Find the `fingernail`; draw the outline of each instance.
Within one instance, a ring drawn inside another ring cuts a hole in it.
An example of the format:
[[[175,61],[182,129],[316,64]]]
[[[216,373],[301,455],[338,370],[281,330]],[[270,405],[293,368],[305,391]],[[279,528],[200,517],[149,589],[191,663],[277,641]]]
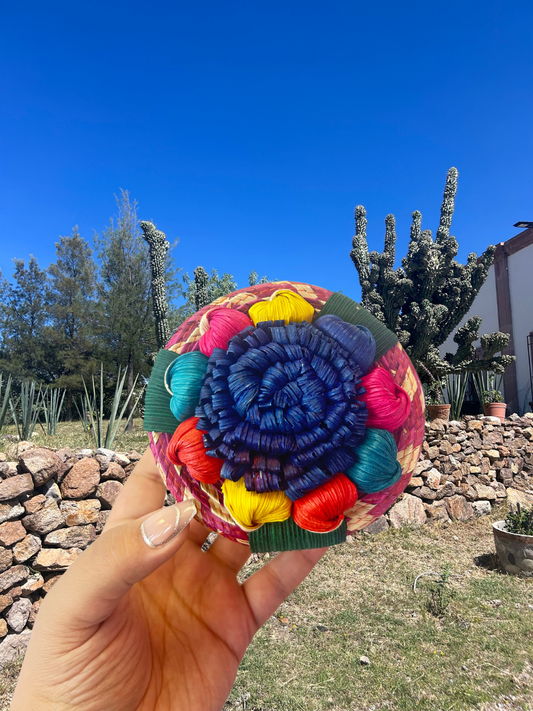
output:
[[[185,500],[173,506],[165,507],[151,516],[142,524],[141,529],[142,535],[145,542],[150,548],[156,548],[164,545],[174,539],[189,523],[196,513],[196,506],[194,500]]]

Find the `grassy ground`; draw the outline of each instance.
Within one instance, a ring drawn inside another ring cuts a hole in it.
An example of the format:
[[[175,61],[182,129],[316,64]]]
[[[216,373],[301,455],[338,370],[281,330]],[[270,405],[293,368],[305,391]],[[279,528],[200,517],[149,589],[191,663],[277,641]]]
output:
[[[47,435],[39,425],[35,429],[32,441],[39,445],[57,448],[69,446],[73,449],[82,448],[96,448],[92,434],[84,431],[80,422],[60,422],[58,426],[56,435],[52,437]],[[148,445],[148,434],[142,430],[142,419],[135,419],[133,430],[122,435],[123,426],[119,428],[117,437],[112,448],[119,451],[126,451],[134,449],[141,454]],[[5,439],[0,442],[0,451],[16,452],[16,444]],[[16,435],[15,425],[4,427],[3,435]]]
[[[244,659],[226,709],[247,709],[251,711],[313,710],[354,711],[385,709],[392,711],[471,709],[533,709],[533,581],[503,575],[495,570],[490,520],[487,516],[474,522],[387,532],[333,548],[302,585],[258,633]],[[441,572],[449,565],[453,575],[441,596],[430,591],[438,589],[431,575],[421,578],[413,593],[415,576],[427,571]],[[370,666],[361,665],[361,656],[369,657]],[[249,566],[250,573],[261,561]]]

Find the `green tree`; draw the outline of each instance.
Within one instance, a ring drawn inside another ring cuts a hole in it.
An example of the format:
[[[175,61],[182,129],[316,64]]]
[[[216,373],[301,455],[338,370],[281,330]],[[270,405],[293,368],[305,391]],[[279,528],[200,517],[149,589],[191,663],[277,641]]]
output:
[[[32,254],[27,264],[25,260],[15,258],[14,265],[13,283],[7,285],[3,283],[4,303],[2,325],[2,360],[0,364],[0,370],[22,377],[31,377],[49,383],[53,375],[48,364],[51,356],[49,345],[46,341],[46,326],[48,319],[48,298],[49,294],[47,273],[39,267],[37,260]]]
[[[50,265],[48,272],[50,279],[49,304],[50,323],[47,340],[53,346],[55,375],[55,385],[67,388],[66,407],[67,418],[72,419],[72,394],[84,391],[82,377],[87,381],[90,374],[96,370],[100,355],[94,327],[96,314],[95,292],[96,286],[96,267],[89,244],[79,235],[77,225],[68,237],[61,236],[56,244],[56,262]]]
[[[142,236],[137,215],[137,201],[131,201],[128,191],[121,190],[120,197],[116,197],[118,214],[101,236],[95,236],[95,243],[100,262],[100,280],[98,284],[100,337],[105,348],[107,365],[126,367],[128,392],[133,388],[134,372],[148,377],[150,370],[150,357],[157,348],[151,289],[149,249]]]
[[[232,274],[225,273],[220,277],[217,270],[214,268],[209,276],[204,268],[200,266],[194,270],[194,279],[191,279],[187,273],[184,274],[183,281],[185,285],[184,294],[186,302],[178,311],[179,322],[181,322],[197,311],[209,304],[216,299],[235,291],[238,286]]]

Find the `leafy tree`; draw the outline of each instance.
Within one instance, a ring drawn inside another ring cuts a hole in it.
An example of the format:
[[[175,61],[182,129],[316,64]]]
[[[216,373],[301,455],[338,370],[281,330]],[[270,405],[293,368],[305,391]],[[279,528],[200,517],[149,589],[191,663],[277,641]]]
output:
[[[94,328],[96,313],[95,293],[96,289],[96,266],[92,257],[93,253],[87,241],[79,236],[77,225],[69,237],[60,237],[56,245],[56,262],[50,265],[48,272],[50,277],[49,310],[51,323],[47,330],[48,336],[54,355],[55,385],[67,389],[66,407],[68,420],[72,415],[72,398],[74,393],[83,391],[83,377],[87,380],[89,376],[98,366],[99,349]]]
[[[249,278],[249,284],[250,286],[254,286],[258,284],[262,284],[267,283],[270,281],[267,276],[262,276],[264,277],[259,278],[257,273],[253,269],[250,273]]]
[[[120,197],[116,197],[118,216],[110,221],[110,225],[101,236],[95,236],[95,242],[101,265],[98,288],[100,317],[99,322],[101,337],[108,360],[112,361],[114,369],[118,366],[126,366],[128,393],[133,386],[135,372],[148,377],[150,366],[150,356],[156,349],[155,322],[152,304],[149,249],[142,236],[137,215],[137,201],[130,201],[129,192],[122,189]]]
[[[446,179],[439,226],[434,241],[430,230],[421,230],[422,214],[418,211],[413,212],[408,254],[402,259],[402,267],[395,269],[396,247],[395,219],[393,215],[386,216],[384,252],[368,251],[366,209],[360,205],[355,210],[356,231],[350,256],[358,272],[362,293],[362,304],[377,318],[395,332],[417,368],[423,380],[427,380],[425,366],[436,376],[449,372],[460,372],[478,367],[473,362],[473,342],[479,338],[478,332],[481,321],[478,316],[471,319],[453,337],[459,348],[457,354],[447,354],[446,359],[441,359],[438,348],[443,343],[469,310],[486,278],[494,257],[495,247],[490,245],[478,260],[476,253],[470,253],[464,265],[456,261],[458,242],[450,233],[457,184],[458,170],[450,168]],[[483,367],[498,370],[504,368],[513,359],[508,356],[494,356],[494,346],[499,344],[505,347],[505,334],[497,333],[483,337],[485,353]]]
[[[39,380],[50,382],[52,375],[48,364],[51,353],[45,338],[45,329],[48,318],[48,278],[45,270],[40,269],[37,259],[31,254],[29,262],[19,259],[14,259],[14,283],[2,286],[5,298],[2,322],[2,360],[0,364],[0,370],[8,372],[16,376],[25,377],[31,376]]]

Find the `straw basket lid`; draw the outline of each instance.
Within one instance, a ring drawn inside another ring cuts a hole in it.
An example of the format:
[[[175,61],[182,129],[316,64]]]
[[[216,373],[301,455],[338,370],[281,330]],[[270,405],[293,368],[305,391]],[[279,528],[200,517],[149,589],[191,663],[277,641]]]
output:
[[[260,552],[323,547],[344,541],[347,533],[363,529],[386,511],[407,486],[418,459],[424,434],[424,396],[416,371],[396,336],[361,306],[340,293],[298,282],[275,282],[242,289],[220,298],[187,319],[157,356],[146,393],[144,429],[150,433],[150,445],[162,477],[177,501],[193,498],[197,504],[197,519],[215,532]],[[173,446],[181,436],[188,449]]]

